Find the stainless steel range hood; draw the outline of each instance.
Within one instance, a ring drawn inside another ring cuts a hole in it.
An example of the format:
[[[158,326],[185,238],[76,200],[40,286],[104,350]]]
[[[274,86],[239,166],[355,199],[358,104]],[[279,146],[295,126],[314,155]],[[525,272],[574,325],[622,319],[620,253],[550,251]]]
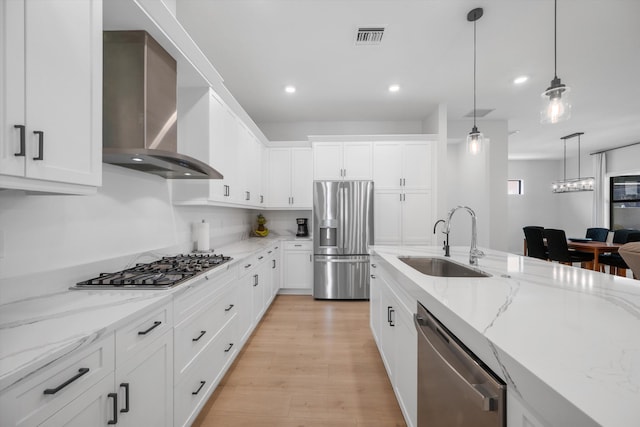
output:
[[[103,162],[133,169],[172,179],[223,179],[222,175],[206,163],[177,152],[176,62],[146,31],[105,31],[103,35]]]

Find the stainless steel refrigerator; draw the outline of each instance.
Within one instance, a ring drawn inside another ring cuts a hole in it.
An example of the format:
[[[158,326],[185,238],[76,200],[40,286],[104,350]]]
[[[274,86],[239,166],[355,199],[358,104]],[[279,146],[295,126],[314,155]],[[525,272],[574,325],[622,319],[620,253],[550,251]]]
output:
[[[373,181],[314,181],[313,192],[313,230],[314,252],[314,299],[369,299],[369,245],[374,244],[373,225]]]

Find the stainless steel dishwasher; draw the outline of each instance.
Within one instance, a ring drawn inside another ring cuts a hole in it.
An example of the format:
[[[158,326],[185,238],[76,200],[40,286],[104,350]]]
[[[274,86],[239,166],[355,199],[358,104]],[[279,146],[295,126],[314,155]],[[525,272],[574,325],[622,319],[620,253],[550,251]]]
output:
[[[418,427],[506,427],[506,385],[480,360],[418,302],[417,313],[413,316],[418,333]]]

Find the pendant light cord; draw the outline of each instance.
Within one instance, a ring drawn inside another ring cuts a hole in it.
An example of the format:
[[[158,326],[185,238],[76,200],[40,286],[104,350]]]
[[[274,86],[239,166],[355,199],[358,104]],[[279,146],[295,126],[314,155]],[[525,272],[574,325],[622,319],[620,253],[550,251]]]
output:
[[[554,0],[554,78],[557,79],[557,0]]]
[[[476,127],[476,24],[477,20],[478,19],[474,20],[474,72],[473,76],[474,82],[474,109],[473,113],[474,121],[474,130]]]

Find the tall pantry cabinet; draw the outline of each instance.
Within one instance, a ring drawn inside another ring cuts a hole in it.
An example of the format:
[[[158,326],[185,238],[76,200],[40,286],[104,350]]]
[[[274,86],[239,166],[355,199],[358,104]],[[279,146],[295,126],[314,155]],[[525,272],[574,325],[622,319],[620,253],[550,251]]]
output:
[[[412,245],[429,244],[433,242],[432,229],[436,202],[435,198],[436,156],[435,151],[436,141],[378,141],[373,143],[374,214],[374,232],[376,244]]]

